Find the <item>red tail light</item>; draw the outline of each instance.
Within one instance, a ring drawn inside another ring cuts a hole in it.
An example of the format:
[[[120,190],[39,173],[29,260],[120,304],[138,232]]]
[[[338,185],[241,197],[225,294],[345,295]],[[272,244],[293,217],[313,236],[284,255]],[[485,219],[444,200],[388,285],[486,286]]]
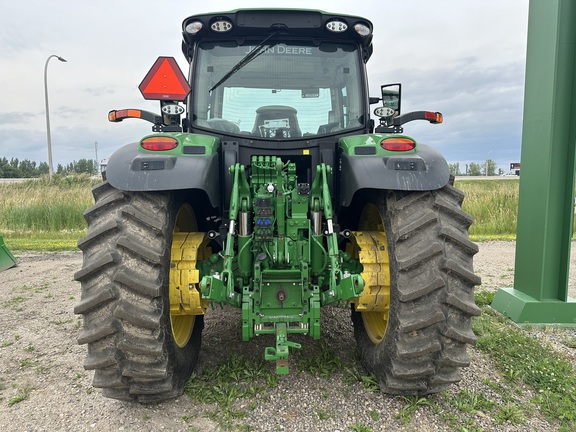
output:
[[[141,143],[141,147],[147,150],[158,151],[166,151],[174,149],[178,146],[178,141],[171,137],[166,137],[154,136],[156,137],[151,137],[144,139]]]
[[[409,151],[415,149],[416,143],[411,139],[407,138],[403,138],[391,137],[392,138],[387,138],[381,141],[380,145],[384,150],[393,151]]]

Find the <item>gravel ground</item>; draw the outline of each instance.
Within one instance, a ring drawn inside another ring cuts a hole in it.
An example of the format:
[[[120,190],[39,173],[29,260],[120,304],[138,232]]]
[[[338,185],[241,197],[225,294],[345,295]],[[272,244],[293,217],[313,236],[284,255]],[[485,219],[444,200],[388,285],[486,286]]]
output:
[[[0,336],[0,429],[7,431],[198,431],[209,432],[222,430],[218,423],[206,417],[207,413],[219,411],[219,406],[198,404],[186,396],[158,405],[139,405],[103,398],[99,391],[91,387],[92,373],[84,371],[85,346],[77,346],[76,340],[81,328],[81,319],[71,312],[79,297],[79,284],[73,280],[73,275],[81,266],[82,258],[79,252],[38,254],[17,254],[19,265],[0,274],[0,325],[3,330]],[[242,399],[233,403],[234,409],[247,411],[246,417],[236,422],[237,430],[274,431],[351,431],[367,425],[373,431],[448,431],[454,429],[432,407],[422,406],[412,414],[408,423],[403,424],[398,417],[406,403],[404,399],[367,392],[360,383],[349,385],[338,375],[328,380],[306,373],[293,373],[279,378],[277,386],[268,390],[267,400],[249,401]],[[255,358],[262,355],[263,349],[269,342],[260,337],[246,344],[239,341],[238,311],[230,309],[212,311],[207,315],[203,350],[200,358],[199,369],[224,361],[233,353]],[[480,243],[480,251],[475,260],[476,271],[483,279],[482,289],[493,289],[513,285],[515,243],[511,242]],[[470,348],[471,366],[464,370],[462,383],[452,387],[451,394],[456,395],[464,389],[480,393],[497,403],[503,403],[501,394],[485,384],[488,379],[499,384],[504,380],[495,371],[490,359],[480,352]],[[322,314],[324,336],[345,363],[354,361],[355,344],[347,310],[326,307]],[[526,413],[524,424],[497,424],[493,418],[479,412],[472,417],[476,426],[485,430],[512,431],[546,431],[558,429],[558,425],[547,421],[534,410]],[[546,341],[565,354],[576,365],[576,352],[559,342],[568,332],[574,338],[575,330],[529,330],[533,335]],[[322,349],[320,342],[302,338],[303,349],[297,355],[308,355]],[[531,396],[530,389],[522,389],[517,398],[528,401]],[[21,402],[10,405],[9,401],[20,394],[27,394]],[[432,396],[431,400],[441,403],[447,396]],[[571,295],[575,296],[575,288],[571,285]]]

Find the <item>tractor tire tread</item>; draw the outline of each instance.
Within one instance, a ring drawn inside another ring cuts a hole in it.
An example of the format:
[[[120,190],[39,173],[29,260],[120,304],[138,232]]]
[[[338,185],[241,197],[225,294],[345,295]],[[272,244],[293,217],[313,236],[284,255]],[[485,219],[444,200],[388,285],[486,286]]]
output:
[[[99,290],[87,290],[82,297],[80,302],[74,307],[74,314],[82,314],[92,309],[100,306],[119,297],[119,294],[115,288],[112,284],[108,284]]]
[[[157,402],[182,395],[184,385],[197,361],[204,319],[198,317],[188,346],[177,348],[171,336],[167,288],[170,259],[170,244],[177,203],[169,192],[128,192],[115,189],[106,180],[92,189],[96,203],[85,212],[89,232],[79,243],[84,255],[83,267],[74,276],[81,283],[82,296],[74,311],[83,316],[83,328],[77,343],[89,345],[84,367],[94,371],[93,386],[103,389],[104,396],[126,401]]]
[[[155,298],[161,296],[161,285],[150,281],[137,272],[127,268],[121,268],[113,275],[113,281],[129,289],[133,292],[143,296],[146,296],[150,298]]]
[[[473,288],[482,281],[473,272],[472,260],[479,248],[468,239],[468,229],[472,221],[471,217],[460,208],[465,195],[450,184],[440,190],[420,192],[376,191],[365,199],[379,207],[389,244],[391,291],[390,309],[387,329],[382,343],[374,343],[367,335],[361,313],[352,313],[358,347],[363,365],[377,376],[382,392],[398,395],[424,395],[443,391],[461,378],[460,369],[470,364],[465,346],[477,342],[471,327],[471,317],[479,315],[480,310],[474,303]]]

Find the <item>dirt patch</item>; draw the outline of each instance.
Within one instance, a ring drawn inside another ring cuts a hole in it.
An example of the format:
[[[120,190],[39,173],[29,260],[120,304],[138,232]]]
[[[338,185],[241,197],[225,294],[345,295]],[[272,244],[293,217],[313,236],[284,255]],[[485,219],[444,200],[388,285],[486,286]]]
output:
[[[144,406],[107,399],[91,386],[92,373],[82,369],[86,347],[77,345],[76,340],[81,330],[81,318],[73,314],[73,307],[79,301],[80,287],[72,276],[82,265],[81,253],[69,253],[16,254],[20,262],[18,266],[0,273],[0,425],[4,431],[85,430],[185,430],[220,431],[218,424],[204,416],[206,409],[185,396],[159,405]],[[349,431],[353,425],[366,425],[375,430],[450,430],[432,409],[419,410],[408,425],[400,426],[397,415],[405,403],[400,399],[366,392],[360,384],[350,385],[339,379],[327,380],[305,374],[291,374],[280,379],[276,388],[270,390],[268,402],[259,404],[242,422],[255,430],[318,431]],[[207,367],[233,351],[246,355],[261,356],[268,341],[259,338],[247,343],[240,342],[240,322],[237,310],[212,311],[208,316],[199,368]],[[514,242],[491,242],[480,244],[480,251],[475,260],[476,271],[483,279],[483,288],[492,289],[513,285]],[[354,362],[355,345],[348,311],[326,307],[322,314],[324,339],[333,343],[345,362]],[[464,380],[454,391],[464,388],[482,388],[482,380],[494,374],[488,359],[480,352],[470,349],[472,364],[464,373]],[[547,430],[552,426],[535,415],[524,426],[514,425],[513,430]],[[303,349],[311,353],[319,347],[319,343],[302,337]],[[510,430],[503,425],[496,430]],[[490,424],[485,424],[487,430],[493,430]]]
[[[480,243],[480,251],[474,258],[474,267],[476,274],[482,278],[482,282],[481,289],[486,289],[495,290],[499,288],[512,288],[514,285],[515,253],[516,242],[509,242],[493,241]],[[576,299],[576,243],[573,242],[572,245],[569,278],[569,296]]]

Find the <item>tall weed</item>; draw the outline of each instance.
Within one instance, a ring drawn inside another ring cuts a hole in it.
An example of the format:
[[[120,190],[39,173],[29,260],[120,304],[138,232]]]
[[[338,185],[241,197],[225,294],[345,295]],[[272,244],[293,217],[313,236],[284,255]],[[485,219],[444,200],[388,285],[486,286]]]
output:
[[[86,229],[86,225],[83,215],[84,210],[93,204],[91,188],[101,180],[83,175],[71,176],[56,176],[50,182],[47,177],[16,184],[0,184],[0,234],[15,239],[38,239],[42,238],[63,239],[80,238]],[[458,180],[455,185],[465,193],[464,210],[473,216],[474,222],[470,229],[470,234],[480,238],[484,236],[500,238],[505,237],[509,238],[515,236],[516,230],[519,181],[515,180],[500,180],[480,181]]]
[[[516,235],[519,187],[519,180],[490,180],[482,181],[460,180],[454,185],[465,193],[465,197],[462,208],[473,217],[474,222],[470,229],[470,234],[474,236],[507,236]]]
[[[68,231],[81,231],[86,229],[86,224],[82,212],[94,202],[90,191],[93,185],[97,184],[100,180],[81,175],[66,177],[54,176],[51,182],[46,178],[13,184],[0,184],[0,233],[18,237],[33,236],[39,233],[56,233]]]

